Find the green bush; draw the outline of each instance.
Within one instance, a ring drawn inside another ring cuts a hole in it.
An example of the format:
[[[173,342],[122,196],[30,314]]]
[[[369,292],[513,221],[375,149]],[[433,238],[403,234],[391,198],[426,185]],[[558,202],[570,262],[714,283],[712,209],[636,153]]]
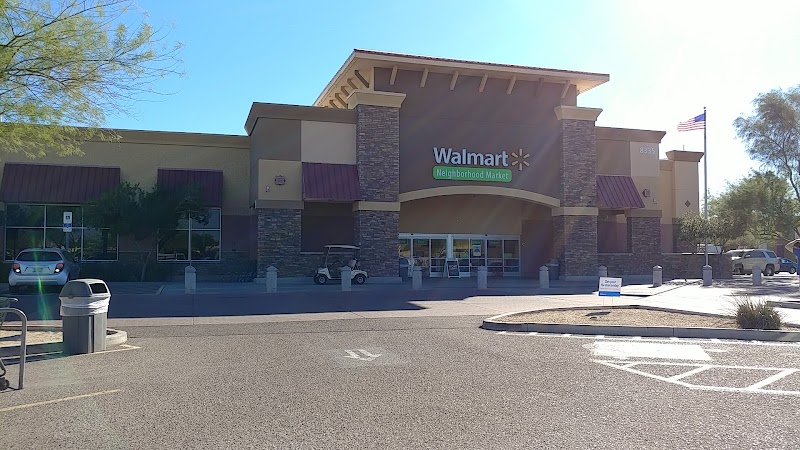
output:
[[[781,328],[781,314],[772,306],[762,301],[754,300],[749,297],[744,297],[737,301],[736,321],[739,327],[745,329],[777,330]]]

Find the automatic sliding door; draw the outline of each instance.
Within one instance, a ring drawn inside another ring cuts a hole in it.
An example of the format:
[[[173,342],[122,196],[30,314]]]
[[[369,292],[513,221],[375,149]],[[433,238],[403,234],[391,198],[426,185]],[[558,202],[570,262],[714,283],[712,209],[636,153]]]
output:
[[[477,275],[477,267],[486,266],[486,248],[484,239],[470,239],[470,275]]]
[[[447,253],[447,238],[434,238],[430,240],[431,251],[430,249],[430,277],[442,277],[445,270],[445,264]]]

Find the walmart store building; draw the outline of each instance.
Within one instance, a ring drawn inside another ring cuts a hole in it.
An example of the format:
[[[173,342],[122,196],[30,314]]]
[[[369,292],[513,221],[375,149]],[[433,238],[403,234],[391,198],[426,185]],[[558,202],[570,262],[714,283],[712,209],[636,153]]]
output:
[[[578,95],[610,80],[605,74],[484,63],[355,50],[311,106],[253,103],[245,123],[246,136],[122,130],[119,143],[86,142],[84,157],[50,157],[32,162],[11,155],[3,161],[0,197],[5,207],[4,256],[9,261],[22,247],[68,245],[89,274],[124,265],[136,251],[134,244],[107,231],[82,227],[80,207],[123,181],[170,188],[192,183],[200,185],[213,215],[208,225],[184,220],[177,234],[158,248],[157,274],[178,274],[190,260],[206,278],[246,273],[261,279],[269,265],[277,266],[280,276],[311,276],[326,243],[360,245],[362,266],[371,276],[397,279],[401,257],[413,257],[428,277],[442,276],[445,259],[457,259],[461,276],[472,276],[481,265],[497,276],[534,276],[542,265],[556,258],[562,278],[592,277],[601,263],[617,274],[646,274],[654,264],[663,264],[666,277],[699,275],[702,263],[676,253],[682,249],[675,237],[675,219],[699,209],[697,169],[702,153],[668,150],[666,160],[659,160],[659,144],[665,132],[595,126],[601,109],[576,106]],[[74,213],[74,229],[66,238],[60,224],[64,210]]]

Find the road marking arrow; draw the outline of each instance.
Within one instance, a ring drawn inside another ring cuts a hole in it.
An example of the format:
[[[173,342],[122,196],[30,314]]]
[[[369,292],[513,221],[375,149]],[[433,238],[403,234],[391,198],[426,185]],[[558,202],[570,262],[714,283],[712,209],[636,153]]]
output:
[[[345,350],[345,352],[349,354],[344,357],[363,361],[372,361],[383,355],[379,354],[374,355],[367,351],[362,349],[356,349],[355,351],[351,350]],[[361,355],[358,353],[360,351]]]

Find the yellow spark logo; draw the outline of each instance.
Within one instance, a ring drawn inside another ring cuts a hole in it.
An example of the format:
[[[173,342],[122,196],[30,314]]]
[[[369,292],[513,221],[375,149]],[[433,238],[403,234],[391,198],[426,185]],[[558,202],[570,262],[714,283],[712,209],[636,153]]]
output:
[[[519,149],[518,152],[512,152],[512,156],[516,159],[512,162],[512,166],[517,166],[519,171],[522,171],[524,167],[530,166],[529,162],[525,161],[525,159],[529,158],[530,154],[526,154],[522,149]]]

